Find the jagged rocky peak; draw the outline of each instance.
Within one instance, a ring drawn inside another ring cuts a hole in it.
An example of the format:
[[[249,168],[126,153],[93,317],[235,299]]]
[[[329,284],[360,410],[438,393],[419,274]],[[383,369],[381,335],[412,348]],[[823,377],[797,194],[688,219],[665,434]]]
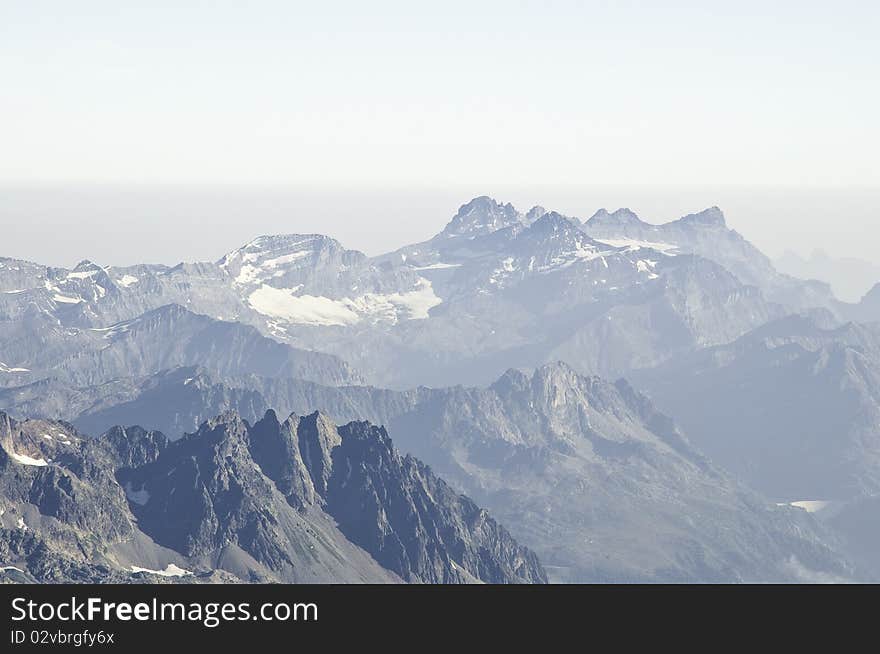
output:
[[[592,388],[598,382],[597,378],[583,376],[563,361],[554,361],[538,367],[529,373],[514,369],[509,369],[489,388],[503,397],[520,397],[527,396],[526,405],[557,408],[570,401],[574,405],[584,400],[580,391]]]
[[[433,583],[464,583],[478,581],[490,583],[546,583],[547,576],[534,553],[515,542],[508,532],[470,499],[457,493],[424,464],[411,456],[402,456],[394,449],[385,429],[366,422],[353,422],[339,428],[341,443],[333,452],[334,473],[328,481],[327,498],[328,509],[339,522],[344,533],[374,555],[384,566],[397,572],[406,580]]]
[[[344,249],[340,243],[331,237],[319,234],[303,234],[293,233],[291,234],[262,235],[254,239],[240,248],[227,254],[221,261],[237,257],[241,257],[247,260],[252,260],[282,252],[316,251],[325,248],[335,248]]]
[[[77,264],[75,268],[70,272],[75,273],[97,273],[103,271],[101,267],[95,263],[87,259],[84,259]]]
[[[580,225],[576,220],[552,211],[543,215],[517,236],[515,243],[517,254],[534,260],[534,264],[549,266],[556,264],[561,265],[576,259],[592,255],[608,246],[602,246],[581,229]]]
[[[613,226],[620,225],[640,225],[644,223],[634,212],[627,208],[621,208],[609,213],[606,209],[601,208],[590,217],[585,226],[592,227],[607,225]]]
[[[531,376],[522,370],[511,368],[501,375],[496,381],[491,384],[490,389],[500,393],[515,392],[521,392],[527,389],[531,382]]]
[[[37,288],[54,302],[55,306],[64,309],[73,309],[80,311],[108,297],[115,296],[118,292],[117,287],[104,268],[88,260],[83,260],[72,270],[60,268],[48,268],[45,279],[39,280],[32,280],[31,283],[37,283]]]
[[[104,268],[89,260],[81,260],[73,270],[64,273],[57,278],[60,283],[68,283],[84,282],[90,285],[95,284],[103,286],[105,291],[111,291],[115,289],[115,285],[112,281]]]
[[[538,205],[534,205],[525,215],[526,222],[531,223],[548,213],[548,210],[542,206]]]
[[[125,427],[119,426],[114,426],[101,435],[98,440],[103,450],[110,454],[117,468],[135,468],[151,463],[156,460],[169,444],[170,440],[161,432],[152,430],[146,430],[138,426]]]
[[[330,237],[319,234],[287,234],[285,235],[266,235],[258,237],[244,246],[227,254],[218,262],[219,266],[232,276],[241,284],[251,283],[282,275],[287,271],[305,268],[312,268],[330,263],[352,265],[366,260],[366,255],[357,251],[346,250],[340,242]]]
[[[711,227],[726,228],[726,221],[722,211],[718,206],[713,206],[697,213],[689,214],[679,219],[677,222],[684,225],[692,225],[706,227]]]
[[[557,410],[562,406],[567,404],[575,407],[582,403],[586,404],[584,394],[593,390],[597,384],[605,383],[594,377],[587,377],[580,374],[567,364],[560,361],[555,361],[541,366],[534,371],[531,381],[531,390],[535,398],[539,399],[548,410]]]
[[[623,379],[613,382],[595,376],[581,374],[567,363],[560,361],[552,361],[536,368],[530,374],[513,369],[509,370],[491,386],[491,390],[517,407],[528,406],[531,411],[539,411],[551,421],[547,424],[550,428],[576,424],[581,424],[584,413],[595,410],[609,412],[617,418],[641,419],[647,416],[655,418],[657,413],[649,399],[634,389]]]
[[[562,215],[554,211],[546,212],[531,225],[530,230],[537,233],[540,232],[547,233],[552,232],[556,233],[561,232],[581,233],[579,229],[579,224],[573,219]]]
[[[140,494],[135,508],[141,527],[158,542],[187,556],[208,556],[232,543],[272,571],[296,567],[296,552],[310,550],[301,531],[291,531],[288,524],[326,514],[349,542],[365,550],[378,564],[407,581],[458,583],[480,581],[492,583],[541,582],[547,578],[534,553],[517,544],[486,512],[452,490],[419,461],[399,455],[384,429],[362,421],[338,427],[321,412],[302,417],[292,415],[282,422],[272,410],[252,426],[232,410],[204,423],[197,432],[167,446],[153,462],[121,472],[121,483]]]
[[[462,236],[473,237],[488,234],[503,228],[523,223],[525,219],[511,203],[502,204],[487,196],[480,196],[461,206],[457,213],[447,225],[440,235],[450,237]]]

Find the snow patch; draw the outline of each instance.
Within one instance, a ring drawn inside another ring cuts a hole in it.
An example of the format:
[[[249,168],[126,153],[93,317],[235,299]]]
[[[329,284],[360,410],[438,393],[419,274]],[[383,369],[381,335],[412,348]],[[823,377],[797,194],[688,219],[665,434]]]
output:
[[[792,502],[789,505],[803,509],[809,513],[816,513],[828,507],[831,503],[830,501],[816,500],[805,500]]]
[[[167,566],[164,570],[157,570],[131,565],[131,573],[149,573],[166,577],[180,577],[194,574],[190,571],[183,569],[172,563]]]
[[[358,322],[358,316],[346,306],[344,302],[320,296],[304,295],[300,296],[294,295],[293,289],[279,289],[264,284],[249,296],[248,301],[252,308],[263,315],[283,319],[291,323],[320,326],[344,326]]]
[[[139,278],[126,274],[121,277],[116,283],[122,287],[127,288],[135,284],[139,283]]]
[[[75,272],[71,272],[66,275],[67,279],[80,279],[80,280],[89,278],[97,274],[98,270],[88,270],[90,271]]]
[[[291,289],[279,289],[264,284],[249,296],[248,301],[251,307],[259,313],[291,323],[318,326],[344,326],[356,324],[364,319],[370,319],[395,323],[402,317],[409,319],[427,319],[431,308],[443,302],[434,292],[431,282],[419,277],[415,290],[388,294],[367,293],[354,298],[334,299],[306,294],[296,295],[301,286]]]
[[[261,268],[266,268],[273,269],[293,262],[308,256],[312,252],[309,250],[302,250],[264,261],[260,265]]]
[[[241,285],[245,285],[256,282],[258,278],[259,269],[249,264],[246,264],[242,266],[238,275],[235,279],[235,283]]]
[[[136,490],[133,489],[131,482],[126,482],[124,486],[124,491],[127,499],[140,506],[143,506],[147,504],[150,498],[150,493],[143,488]]]
[[[25,368],[21,367],[9,367],[0,361],[0,372],[7,373],[17,373],[30,372],[30,369]]]
[[[15,460],[20,463],[24,465],[41,467],[49,465],[47,461],[41,458],[39,459],[33,458],[27,455],[18,454],[14,452],[10,451],[10,456]]]
[[[352,300],[344,299],[345,304],[365,317],[384,319],[395,324],[402,312],[407,319],[418,320],[429,318],[429,310],[443,302],[434,292],[431,282],[420,277],[415,290],[401,293],[383,294],[368,293]]]
[[[643,248],[652,249],[670,256],[674,256],[674,251],[678,249],[677,245],[669,243],[644,241],[633,239],[627,239],[594,239],[599,242],[617,248],[627,248],[632,251],[636,251]]]
[[[462,263],[454,264],[439,262],[427,266],[411,267],[411,269],[416,271],[449,269],[461,267]],[[405,255],[403,255],[405,261]]]
[[[641,273],[647,273],[649,279],[656,279],[660,276],[652,270],[656,267],[657,263],[656,261],[648,260],[638,260],[636,263],[637,270]]]
[[[104,338],[111,339],[121,334],[127,333],[130,329],[131,326],[134,321],[126,321],[124,322],[118,323],[109,327],[99,328],[90,328],[90,331],[101,333],[104,333]]]
[[[53,299],[55,302],[67,304],[77,304],[85,302],[81,297],[72,297],[61,295],[56,293],[53,297]]]
[[[258,259],[263,255],[259,253],[247,253],[242,256],[242,265],[238,274],[234,281],[238,285],[245,285],[261,283],[266,279],[272,277],[279,277],[285,275],[285,270],[279,268],[295,262],[310,255],[312,250],[301,250],[262,261]]]

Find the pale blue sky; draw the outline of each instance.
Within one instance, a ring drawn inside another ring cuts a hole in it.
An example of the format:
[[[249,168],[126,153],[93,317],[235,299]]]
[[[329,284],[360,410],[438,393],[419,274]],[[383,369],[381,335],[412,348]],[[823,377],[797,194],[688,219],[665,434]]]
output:
[[[261,232],[327,232],[351,246],[373,253],[434,234],[464,200],[484,192],[525,205],[535,202],[583,216],[600,206],[630,206],[650,220],[665,220],[716,203],[726,210],[730,223],[771,253],[824,247],[833,253],[876,258],[880,212],[880,127],[880,2],[515,2],[372,2],[44,0],[0,0],[0,254],[68,264],[86,256],[108,263],[214,257]]]
[[[523,183],[654,183],[874,185],[877,181],[880,38],[880,3],[870,2],[462,2],[355,2],[237,1],[3,0],[0,4],[0,178],[8,180],[366,184]]]

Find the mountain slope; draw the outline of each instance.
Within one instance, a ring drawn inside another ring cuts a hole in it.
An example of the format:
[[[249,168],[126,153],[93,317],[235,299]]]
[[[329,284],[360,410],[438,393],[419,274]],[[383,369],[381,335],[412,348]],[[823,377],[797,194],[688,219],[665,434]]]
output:
[[[798,280],[778,272],[770,259],[736,231],[728,228],[722,211],[717,206],[667,223],[657,225],[644,222],[627,208],[610,213],[601,209],[583,224],[583,229],[594,238],[610,244],[660,247],[673,252],[695,254],[718,263],[735,275],[742,283],[760,288],[770,301],[784,305],[791,312],[820,306],[841,313],[845,308],[834,296],[828,284]]]
[[[880,331],[877,326],[850,324],[834,329],[823,328],[814,317],[792,317],[770,324],[726,345],[707,349],[658,368],[640,372],[633,378],[650,393],[659,405],[676,416],[691,440],[716,462],[741,476],[756,488],[781,501],[818,500],[844,500],[866,493],[880,493]]]
[[[30,313],[26,319],[1,325],[0,357],[6,360],[28,360],[28,369],[16,374],[0,375],[0,386],[51,377],[77,385],[92,385],[120,378],[147,375],[170,367],[198,364],[222,374],[257,374],[273,377],[293,377],[320,381],[327,384],[356,383],[362,378],[346,363],[331,355],[297,349],[261,335],[255,328],[237,323],[219,321],[193,313],[177,305],[169,305],[146,313],[138,318],[106,328],[81,329],[61,326],[43,312]]]
[[[142,570],[203,579],[218,575],[248,581],[327,582],[387,582],[401,579],[414,582],[462,583],[477,581],[496,583],[545,581],[544,573],[534,554],[516,544],[482,509],[452,491],[419,462],[396,453],[384,431],[361,422],[338,428],[322,416],[291,417],[281,424],[272,412],[252,426],[231,412],[203,424],[199,431],[171,444],[161,433],[116,427],[95,440],[82,439],[68,424],[43,421],[16,421],[0,413],[0,483],[3,487],[0,544],[4,562],[38,579],[121,581]]]
[[[257,379],[219,380],[194,369],[169,372],[148,381],[127,402],[106,405],[77,417],[77,425],[99,429],[107,422],[153,416],[156,425],[176,426],[181,420],[196,421],[221,407],[237,409],[257,418],[270,402],[288,412],[316,406],[339,422],[362,416],[386,425],[402,449],[425,461],[454,487],[489,508],[522,541],[537,551],[556,581],[787,581],[803,579],[808,570],[842,576],[854,574],[835,550],[834,538],[800,509],[778,506],[752,493],[706,461],[650,403],[623,382],[613,383],[580,375],[562,364],[544,366],[530,377],[511,370],[488,388],[418,389],[401,393],[365,387],[333,388],[289,380]]]

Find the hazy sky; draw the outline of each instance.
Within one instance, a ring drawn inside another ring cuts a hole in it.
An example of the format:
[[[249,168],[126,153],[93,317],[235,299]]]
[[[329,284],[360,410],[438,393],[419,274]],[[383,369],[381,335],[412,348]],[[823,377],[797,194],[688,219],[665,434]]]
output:
[[[820,218],[834,218],[836,234],[826,240],[833,251],[853,242],[871,257],[863,232],[879,214],[880,2],[515,2],[335,2],[253,1],[0,0],[0,182],[7,186],[0,198],[0,254],[17,254],[49,227],[55,243],[40,249],[80,244],[83,229],[104,220],[106,245],[92,248],[107,259],[174,259],[191,234],[211,225],[203,250],[231,247],[252,231],[331,231],[348,245],[374,251],[377,230],[392,245],[432,234],[469,196],[484,193],[590,214],[597,204],[640,206],[658,221],[714,203],[725,208],[733,224],[774,250],[784,246],[772,239],[793,224],[819,239],[799,238],[801,251],[823,244]],[[190,191],[94,194],[94,187],[45,195],[7,191],[15,185],[62,182],[136,184],[289,186],[286,201],[251,190]],[[758,200],[766,195],[779,210],[772,215]]]

